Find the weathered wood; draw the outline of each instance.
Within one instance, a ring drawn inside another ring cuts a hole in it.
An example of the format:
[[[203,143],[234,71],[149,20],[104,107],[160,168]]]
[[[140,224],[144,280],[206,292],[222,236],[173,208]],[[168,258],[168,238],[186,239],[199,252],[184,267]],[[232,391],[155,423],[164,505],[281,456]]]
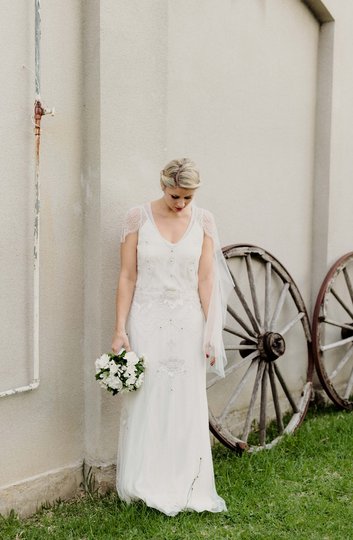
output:
[[[343,367],[348,372],[351,364],[353,340],[353,287],[352,282],[353,252],[349,252],[340,257],[331,267],[325,277],[319,291],[314,308],[313,319],[313,350],[317,374],[324,389],[332,401],[338,406],[347,410],[353,410],[353,396],[346,397],[349,382],[342,384]],[[326,324],[337,328],[341,330],[336,335],[336,341],[324,344]],[[331,354],[326,354],[327,351],[338,349],[343,347],[335,367],[331,367],[333,358]],[[342,285],[338,294],[336,283]],[[342,309],[337,313],[339,305]],[[340,373],[342,377],[336,377]]]
[[[351,395],[353,386],[353,369],[352,369],[348,382],[344,396],[344,399],[349,399]]]
[[[257,296],[255,283],[251,256],[249,253],[246,257],[246,262],[249,282],[255,316],[259,325],[261,330],[262,324],[261,317],[260,313],[258,300]]]
[[[294,430],[303,418],[311,395],[306,393],[303,409],[299,410],[279,371],[279,379],[273,366],[279,364],[276,359],[280,352],[277,341],[281,339],[285,345],[283,334],[277,332],[278,327],[285,334],[290,332],[298,322],[308,349],[308,362],[306,373],[299,372],[299,383],[311,382],[313,367],[310,346],[311,339],[310,324],[303,300],[295,283],[289,274],[275,258],[264,250],[255,246],[231,246],[223,249],[224,256],[233,272],[233,299],[228,307],[227,326],[224,331],[240,339],[229,341],[227,353],[231,359],[231,367],[226,370],[226,381],[215,376],[208,383],[209,387],[216,383],[215,391],[224,399],[216,418],[210,408],[210,430],[223,444],[236,451],[246,450],[251,451],[261,448],[267,448],[266,440],[269,439],[268,421],[270,416],[269,409],[275,408],[279,439],[284,431],[280,399],[284,393],[293,409],[294,421],[289,420],[288,424]],[[256,444],[247,444],[255,418],[260,431],[259,438]],[[238,423],[241,416],[240,407],[246,407],[242,430],[242,440],[239,433],[233,433],[233,425]],[[264,276],[264,292],[257,280],[257,276]],[[232,364],[237,356],[233,351],[237,350],[242,359],[238,364]],[[248,275],[244,277],[244,260]],[[277,329],[272,331],[270,321]],[[287,316],[287,303],[291,310]],[[232,376],[230,371],[239,370]],[[285,369],[286,363],[279,365]],[[270,377],[271,391],[268,389]],[[291,407],[286,403],[286,411]],[[289,343],[295,346],[292,339]]]
[[[270,330],[273,331],[277,322],[277,320],[282,309],[286,296],[287,292],[289,288],[289,283],[284,283],[278,300],[271,320],[270,325]]]
[[[228,377],[230,374],[244,366],[247,363],[251,361],[255,358],[259,356],[259,352],[256,350],[245,358],[234,364],[225,370],[225,377]],[[217,376],[213,377],[207,384],[207,389],[223,379],[217,375]]]
[[[260,361],[258,364],[257,374],[256,375],[252,393],[247,414],[245,422],[242,436],[242,440],[247,441],[251,427],[251,423],[252,417],[260,382],[264,371],[265,365],[265,361]]]
[[[232,316],[245,331],[251,336],[256,337],[256,333],[249,327],[237,313],[228,305],[227,308],[228,313]]]
[[[250,309],[245,297],[239,286],[235,277],[231,270],[229,269],[231,275],[233,280],[234,289],[247,315],[255,332],[258,334],[261,332],[259,325]]]
[[[253,359],[247,370],[243,376],[241,380],[235,389],[234,393],[231,396],[222,412],[222,413],[219,417],[219,422],[222,423],[227,415],[230,409],[235,402],[246,383],[256,362],[256,359]]]
[[[329,377],[331,378],[329,379],[334,379],[344,366],[352,355],[353,353],[353,345],[352,343],[349,349],[348,349],[342,358],[339,362],[335,369],[334,369]]]
[[[260,413],[260,426],[259,441],[261,446],[264,446],[266,439],[266,417],[267,395],[267,388],[268,374],[267,372],[268,368],[268,364],[265,364],[265,368],[262,376],[261,385],[261,390]]]
[[[257,339],[254,337],[249,336],[242,333],[229,327],[230,326],[225,326],[224,329],[226,332],[241,338],[245,340],[249,340],[255,342],[253,343],[257,343]]]
[[[332,349],[343,346],[344,345],[353,341],[353,336],[349,336],[351,337],[346,338],[330,344],[320,346],[321,351],[324,351]]]
[[[353,312],[347,305],[333,288],[332,286],[331,291],[332,295],[333,295],[342,307],[353,320]]]
[[[229,348],[225,348],[226,351],[231,351],[248,350],[253,350],[257,349],[257,345],[255,344],[247,345],[240,345],[233,347]]]
[[[342,329],[353,330],[353,328],[351,325],[343,323],[330,319],[323,319],[319,321],[333,326],[334,326],[338,327]]]
[[[283,336],[298,322],[304,317],[304,313],[302,312],[300,313],[298,313],[296,317],[291,321],[284,326],[278,333],[282,335]]]
[[[283,378],[277,365],[274,362],[274,370],[277,377],[289,402],[292,408],[295,413],[298,412],[298,409],[293,398],[292,397],[286,384]]]
[[[264,329],[265,331],[269,330],[270,318],[270,300],[272,280],[272,267],[271,262],[267,262],[266,264],[265,283],[265,296],[264,319]]]
[[[280,434],[283,432],[284,428],[280,407],[277,390],[274,373],[273,371],[273,367],[272,363],[270,363],[268,368],[271,387],[276,416],[276,419],[278,430]]]
[[[346,282],[347,286],[350,296],[352,303],[353,301],[353,288],[350,277],[349,275],[346,267],[344,267],[343,270],[344,277]]]

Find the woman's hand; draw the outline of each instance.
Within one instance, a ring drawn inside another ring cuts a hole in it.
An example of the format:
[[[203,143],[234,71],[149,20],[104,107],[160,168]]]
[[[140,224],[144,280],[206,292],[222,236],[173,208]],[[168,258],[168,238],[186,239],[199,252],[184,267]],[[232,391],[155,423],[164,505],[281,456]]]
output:
[[[128,337],[125,331],[115,331],[112,342],[112,350],[116,355],[122,348],[124,349],[128,352],[132,350],[131,349]]]
[[[210,360],[210,364],[212,367],[215,363],[215,357],[213,356],[209,357],[211,356],[208,354],[206,354],[206,358]]]

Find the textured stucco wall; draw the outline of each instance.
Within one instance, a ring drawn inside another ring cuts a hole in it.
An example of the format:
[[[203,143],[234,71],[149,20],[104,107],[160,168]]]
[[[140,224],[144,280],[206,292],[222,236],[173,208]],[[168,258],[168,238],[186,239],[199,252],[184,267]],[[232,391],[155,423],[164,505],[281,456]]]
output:
[[[327,264],[331,265],[338,257],[353,249],[352,231],[353,227],[352,197],[353,159],[353,108],[352,104],[353,86],[353,71],[352,58],[353,46],[351,36],[353,20],[353,6],[351,0],[326,0],[326,5],[330,9],[335,20],[334,25],[334,64],[332,106],[332,132],[329,215]]]
[[[319,31],[318,22],[301,2],[214,2],[180,1],[141,3],[107,2],[101,3],[100,16],[101,37],[99,54],[100,76],[94,96],[100,95],[100,222],[101,240],[99,255],[100,261],[101,304],[96,304],[96,313],[100,313],[100,350],[109,349],[114,318],[114,297],[118,267],[119,231],[122,216],[130,206],[159,196],[159,171],[166,161],[174,157],[188,155],[199,164],[204,182],[197,201],[215,212],[223,243],[240,242],[256,243],[275,253],[293,273],[306,299],[310,299],[310,287],[317,52]],[[91,374],[87,379],[89,391],[85,394],[98,398],[87,403],[86,459],[99,466],[115,460],[119,401],[95,388]],[[86,255],[86,265],[93,265],[98,256],[93,245]],[[87,367],[92,350],[87,349]],[[94,292],[87,290],[88,296],[93,298]],[[89,233],[97,240],[93,228]]]
[[[32,75],[30,71],[33,67],[32,49],[33,27],[28,3],[24,1],[10,4],[0,20],[0,35],[2,55],[2,108],[4,119],[0,127],[1,139],[1,158],[0,162],[1,180],[1,210],[0,214],[1,232],[1,268],[0,295],[1,339],[0,388],[4,389],[16,385],[26,384],[28,376],[26,371],[27,361],[27,354],[31,352],[31,331],[28,327],[31,323],[31,300],[29,288],[31,287],[32,250],[33,180],[34,171],[32,146],[33,142],[33,132],[31,122],[33,95]],[[9,46],[14,40],[15,35],[21,36],[13,46]]]
[[[191,154],[200,165],[204,180],[199,196],[199,202],[215,213],[223,245],[242,242],[259,245],[273,253],[293,274],[306,300],[309,296],[311,263],[311,238],[317,51],[319,30],[317,21],[301,2],[275,0],[260,2],[202,2],[182,0],[170,3],[169,22],[168,131],[168,155]]]
[[[80,1],[42,1],[42,98],[46,105],[56,107],[56,117],[43,117],[40,178],[41,186],[40,330],[40,387],[35,391],[3,398],[0,402],[0,488],[36,476],[81,462],[83,457],[83,380],[82,376],[83,302],[82,209],[80,177],[81,157],[81,13]],[[0,37],[2,61],[7,70],[2,83],[3,112],[0,129],[3,196],[1,202],[2,277],[0,340],[1,344],[1,374],[1,390],[29,383],[32,375],[32,268],[34,201],[34,138],[32,121],[34,97],[34,2],[23,1],[9,3],[3,2]]]
[[[158,196],[158,185],[153,178],[164,159],[167,44],[167,4],[163,0],[144,3],[105,0],[84,5],[85,26],[89,29],[85,50],[85,113],[86,130],[84,150],[85,211],[85,274],[86,301],[85,316],[86,409],[86,448],[85,457],[88,463],[99,465],[110,463],[116,459],[119,413],[119,401],[101,390],[93,379],[93,358],[104,351],[110,350],[115,314],[115,292],[118,273],[120,225],[127,208],[146,198],[152,198]],[[100,42],[94,46],[91,38],[100,27]]]

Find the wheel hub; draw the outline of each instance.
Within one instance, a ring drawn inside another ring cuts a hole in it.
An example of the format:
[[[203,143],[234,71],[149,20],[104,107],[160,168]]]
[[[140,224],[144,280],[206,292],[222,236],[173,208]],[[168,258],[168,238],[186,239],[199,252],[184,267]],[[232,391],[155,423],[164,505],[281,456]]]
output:
[[[259,338],[258,348],[261,356],[266,362],[272,362],[284,354],[286,348],[284,339],[282,335],[278,333],[271,332],[267,332]]]

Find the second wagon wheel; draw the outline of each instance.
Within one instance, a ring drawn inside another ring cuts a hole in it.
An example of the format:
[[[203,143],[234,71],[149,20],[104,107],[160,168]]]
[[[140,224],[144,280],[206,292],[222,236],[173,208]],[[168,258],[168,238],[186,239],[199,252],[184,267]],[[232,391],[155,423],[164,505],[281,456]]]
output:
[[[313,344],[314,358],[318,374],[323,387],[331,399],[339,406],[349,410],[353,410],[353,251],[341,257],[332,267],[324,280],[318,295],[313,316]]]
[[[279,441],[283,434],[293,432],[304,419],[312,393],[313,362],[312,358],[310,325],[302,297],[292,278],[278,260],[261,248],[247,245],[232,245],[223,249],[234,284],[234,293],[229,301],[226,327],[223,332],[228,361],[224,379],[208,374],[207,386],[208,390],[210,427],[211,431],[223,444],[237,451],[247,450],[251,451],[271,447]]]

